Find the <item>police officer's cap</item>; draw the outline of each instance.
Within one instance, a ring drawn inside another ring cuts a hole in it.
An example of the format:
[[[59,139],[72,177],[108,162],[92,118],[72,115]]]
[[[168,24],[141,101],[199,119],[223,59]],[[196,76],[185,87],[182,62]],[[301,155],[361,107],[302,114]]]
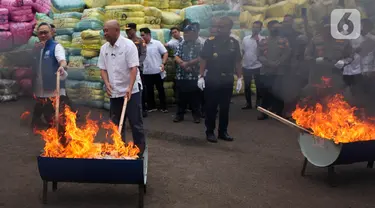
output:
[[[132,29],[136,30],[137,25],[135,24],[137,23],[128,23],[127,25],[126,23],[125,30],[129,30]]]

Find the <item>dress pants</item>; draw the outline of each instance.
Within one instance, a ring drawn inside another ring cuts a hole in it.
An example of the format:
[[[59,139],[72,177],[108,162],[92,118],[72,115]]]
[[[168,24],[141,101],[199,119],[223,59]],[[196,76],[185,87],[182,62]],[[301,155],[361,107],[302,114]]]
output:
[[[164,88],[163,83],[164,82],[159,73],[157,74],[151,74],[153,75],[145,74],[144,75],[143,74],[146,87],[147,99],[147,106],[149,110],[157,108],[156,107],[156,106],[154,94],[154,86],[155,86],[158,92],[160,103],[160,107],[162,110],[166,110],[167,108],[166,101],[166,97]]]
[[[205,109],[206,117],[205,115],[206,134],[213,134],[215,129],[216,121],[216,117],[219,107],[219,134],[228,132],[227,131],[229,120],[229,112],[230,104],[233,92],[233,74],[232,77],[223,81],[211,81],[206,79],[206,85],[204,90],[205,96]]]
[[[262,93],[263,93],[262,98],[261,107],[265,109],[268,109],[277,114],[280,116],[282,115],[284,107],[284,103],[282,99],[278,93],[277,94],[278,83],[282,77],[278,75],[263,75],[261,76],[262,80],[262,86],[263,84]]]
[[[131,128],[134,142],[139,148],[144,148],[145,144],[145,135],[143,125],[142,109],[141,92],[132,94],[130,101],[128,99],[127,107],[124,120],[124,125],[127,117]],[[118,98],[110,98],[110,117],[113,122],[117,125],[119,125],[123,106],[124,102],[124,97]],[[123,128],[121,134],[124,141],[125,141],[125,133],[127,129]]]
[[[147,111],[146,102],[147,104],[147,88],[145,84],[143,72],[144,71],[140,70],[140,74],[143,88],[142,93],[142,109],[143,111]]]
[[[178,98],[179,98],[177,102],[177,116],[183,118],[185,113],[188,106],[191,107],[193,118],[200,118],[200,99],[201,93],[199,89],[196,84],[198,82],[195,80],[191,82],[195,83],[193,84],[195,85],[191,87],[187,87],[190,89],[187,89],[182,86],[178,86],[177,88]]]

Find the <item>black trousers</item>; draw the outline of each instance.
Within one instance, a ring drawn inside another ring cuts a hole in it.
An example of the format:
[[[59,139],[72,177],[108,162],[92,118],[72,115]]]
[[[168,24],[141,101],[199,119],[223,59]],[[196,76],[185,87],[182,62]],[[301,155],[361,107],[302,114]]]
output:
[[[143,88],[142,93],[142,110],[145,111],[147,110],[146,104],[147,102],[147,89],[144,79],[143,70],[140,70],[140,74]]]
[[[49,125],[49,127],[53,127],[55,124],[55,109],[53,105],[51,100],[48,98],[35,98],[36,102],[34,106],[32,119],[32,123],[33,127],[38,128],[42,121],[41,119],[42,115],[46,121]],[[59,119],[59,131],[58,133],[61,139],[60,140],[61,144],[66,145],[65,130],[65,120],[64,109],[68,102],[68,100],[66,96],[60,96],[60,108],[59,110],[61,115],[62,115]]]
[[[282,77],[278,75],[261,75],[262,88],[261,90],[262,96],[261,94],[262,99],[261,103],[261,107],[270,110],[275,113],[279,115],[282,115],[284,107],[284,102],[280,96],[277,92],[277,87],[278,89],[277,83]]]
[[[158,92],[160,103],[160,108],[164,110],[167,109],[166,101],[166,97],[164,88],[163,83],[164,82],[161,78],[160,74],[151,74],[153,75],[144,74],[144,79],[147,91],[147,106],[149,110],[151,109],[155,109],[156,107],[155,99],[154,94],[154,86],[155,86]]]
[[[260,87],[261,89],[260,73],[260,68],[254,69],[247,69],[243,68],[244,82],[245,86],[244,86],[246,101],[247,101],[247,105],[252,105],[252,96],[251,87],[251,83],[252,79],[254,79],[256,87],[256,105],[257,107],[260,103],[261,98]]]
[[[143,125],[142,109],[141,98],[141,92],[133,94],[127,104],[127,107],[124,119],[124,125],[127,117],[131,128],[134,142],[139,148],[144,147],[145,143],[145,135]],[[123,97],[118,98],[110,98],[110,117],[113,122],[117,125],[119,125],[124,101]],[[121,134],[124,141],[125,141],[125,126],[123,126]]]
[[[177,116],[179,116],[183,118],[187,108],[187,104],[188,106],[188,103],[192,110],[192,114],[194,118],[200,118],[200,93],[199,89],[188,91],[180,90],[178,89],[177,91],[179,99],[178,98],[177,107]]]
[[[229,81],[221,82],[212,82],[206,81],[206,86],[204,90],[205,96],[205,111],[206,115],[205,120],[206,130],[206,134],[210,134],[214,133],[216,122],[216,117],[219,107],[219,127],[218,129],[219,133],[226,133],[227,131],[229,120],[229,111],[231,99],[233,92],[233,80]]]

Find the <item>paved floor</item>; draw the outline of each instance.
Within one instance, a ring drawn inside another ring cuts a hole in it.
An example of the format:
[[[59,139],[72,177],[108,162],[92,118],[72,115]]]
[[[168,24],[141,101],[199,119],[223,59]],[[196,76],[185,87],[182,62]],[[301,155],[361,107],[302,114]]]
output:
[[[365,169],[366,164],[337,167],[339,186],[334,188],[330,187],[326,184],[326,170],[308,166],[307,175],[304,179],[299,174],[302,163],[302,158],[297,142],[297,132],[275,121],[256,121],[256,110],[245,111],[239,110],[244,101],[236,97],[232,106],[230,132],[237,140],[231,143],[223,142],[216,144],[210,144],[205,141],[203,124],[194,124],[188,114],[185,122],[177,124],[172,123],[173,114],[152,113],[145,121],[150,149],[148,191],[145,201],[145,208],[256,208],[260,207],[283,208],[358,208],[375,207],[375,199],[372,195],[375,191],[375,170]],[[25,122],[21,122],[19,117],[24,110],[30,108],[30,102],[19,101],[10,103],[0,103],[0,207],[13,208],[28,208],[51,207],[81,208],[86,207],[95,208],[136,207],[138,187],[127,185],[89,184],[60,184],[58,192],[49,194],[49,204],[43,206],[40,202],[42,182],[39,176],[36,160],[36,155],[43,145],[41,139],[31,133]],[[107,116],[106,111],[92,110],[93,117],[99,117],[100,112]],[[87,112],[88,108],[81,108],[81,112]]]

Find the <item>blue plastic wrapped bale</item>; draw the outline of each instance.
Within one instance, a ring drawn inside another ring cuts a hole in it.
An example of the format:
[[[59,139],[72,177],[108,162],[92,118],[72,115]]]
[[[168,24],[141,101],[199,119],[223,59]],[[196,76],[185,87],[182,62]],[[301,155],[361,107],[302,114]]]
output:
[[[38,41],[39,43],[39,41],[38,37],[35,36],[31,36],[33,37],[29,37],[31,38],[29,39],[27,44],[27,48],[30,49],[34,48],[35,45]]]
[[[230,8],[228,4],[214,4],[210,5],[210,6],[212,10],[212,11],[227,10],[227,11],[231,9]]]
[[[57,28],[56,31],[56,35],[60,36],[61,35],[69,35],[69,36],[73,34],[74,32],[74,28]]]
[[[85,7],[86,6],[84,1],[82,0],[53,0],[51,1],[54,8],[60,12],[77,11],[83,11],[83,10]]]
[[[170,31],[170,29],[161,29],[163,30],[163,34],[165,43],[166,43],[171,40],[172,36],[171,38]]]
[[[102,90],[103,88],[103,83],[99,82],[93,82],[87,81],[83,81],[81,86],[83,87],[81,88],[88,88],[98,90]]]
[[[218,10],[220,11],[213,11],[212,15],[214,16],[212,17],[221,17],[226,16],[227,12],[223,10]]]
[[[85,20],[82,20],[76,25],[75,30],[76,32],[80,32],[82,31],[91,29],[92,30],[102,30],[104,26],[103,22],[98,20],[87,19],[83,19]]]
[[[84,83],[82,81],[70,80],[69,77],[67,81],[66,79],[66,88],[76,89],[80,89],[83,85]],[[69,71],[68,73],[70,73]],[[68,76],[70,76],[69,74]]]
[[[90,65],[97,66],[98,60],[100,58],[97,57],[93,57],[95,58],[88,59],[84,59],[83,64],[86,65]]]
[[[210,35],[210,30],[208,29],[201,29],[199,33],[199,36],[204,37],[209,37]]]
[[[69,81],[72,80],[80,81],[84,81],[85,79],[85,69],[83,68],[68,68],[68,77]]]
[[[209,5],[198,5],[194,6],[188,7],[182,10],[181,11],[181,15],[183,18],[184,19],[189,19],[193,22],[196,22],[200,23],[200,26],[202,29],[210,27],[212,18],[213,17],[212,13],[213,13],[212,7]]]
[[[81,54],[81,49],[72,48],[68,48],[67,51],[70,56],[80,56]]]

